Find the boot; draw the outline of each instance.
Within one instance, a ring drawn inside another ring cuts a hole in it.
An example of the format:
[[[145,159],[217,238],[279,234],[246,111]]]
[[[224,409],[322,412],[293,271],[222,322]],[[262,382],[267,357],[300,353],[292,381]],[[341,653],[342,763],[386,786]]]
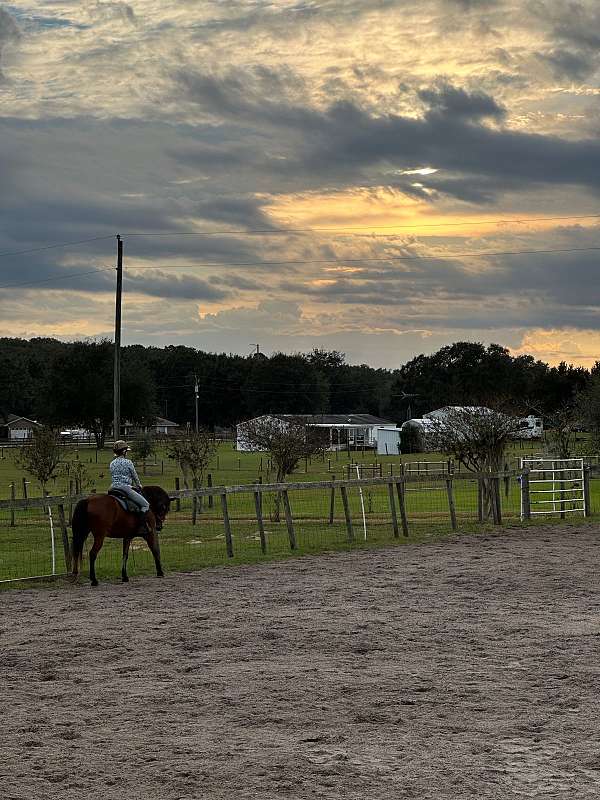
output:
[[[153,512],[149,510],[141,515],[141,530],[146,533],[151,534],[156,533],[156,523],[155,518]]]

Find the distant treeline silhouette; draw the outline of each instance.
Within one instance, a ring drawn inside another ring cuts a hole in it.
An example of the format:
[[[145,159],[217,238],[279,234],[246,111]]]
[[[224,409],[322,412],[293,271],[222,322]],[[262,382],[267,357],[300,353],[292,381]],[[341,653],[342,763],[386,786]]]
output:
[[[184,425],[195,420],[194,385],[196,375],[199,385],[199,419],[208,428],[233,426],[238,421],[265,413],[369,413],[399,422],[445,405],[476,404],[511,404],[523,412],[549,415],[570,402],[576,393],[587,387],[595,371],[564,364],[554,367],[526,355],[514,357],[502,346],[458,341],[430,355],[418,355],[395,370],[348,364],[343,353],[316,349],[309,353],[240,356],[210,353],[185,346],[127,346],[122,350],[122,417],[140,424],[157,415]],[[28,416],[59,427],[80,425],[93,430],[101,443],[112,423],[112,388],[113,348],[111,341],[85,342],[64,342],[49,338],[20,339],[2,338],[0,342],[0,419],[10,413]]]

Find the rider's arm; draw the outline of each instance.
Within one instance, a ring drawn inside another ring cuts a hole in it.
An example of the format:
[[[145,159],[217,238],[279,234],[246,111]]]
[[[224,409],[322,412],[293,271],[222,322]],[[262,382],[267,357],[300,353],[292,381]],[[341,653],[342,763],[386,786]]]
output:
[[[130,467],[130,472],[134,487],[142,487],[142,483],[137,473],[133,462],[130,462],[131,466]]]

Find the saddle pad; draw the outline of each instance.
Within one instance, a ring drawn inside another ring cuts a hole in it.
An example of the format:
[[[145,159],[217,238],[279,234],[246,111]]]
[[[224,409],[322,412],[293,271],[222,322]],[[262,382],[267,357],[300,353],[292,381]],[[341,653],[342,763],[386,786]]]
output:
[[[117,490],[112,489],[108,491],[108,495],[112,497],[118,501],[121,506],[125,511],[135,513],[139,513],[140,511],[139,507],[134,503],[125,495]]]

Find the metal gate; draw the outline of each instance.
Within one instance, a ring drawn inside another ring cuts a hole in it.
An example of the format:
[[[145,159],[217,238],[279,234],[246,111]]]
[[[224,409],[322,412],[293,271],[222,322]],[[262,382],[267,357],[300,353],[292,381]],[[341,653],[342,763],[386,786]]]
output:
[[[555,459],[541,458],[521,458],[521,470],[527,469],[529,473],[529,500],[531,516],[558,514],[562,517],[566,513],[578,512],[587,515],[584,481],[584,458]],[[523,492],[521,492],[521,518],[524,518],[524,503]]]

